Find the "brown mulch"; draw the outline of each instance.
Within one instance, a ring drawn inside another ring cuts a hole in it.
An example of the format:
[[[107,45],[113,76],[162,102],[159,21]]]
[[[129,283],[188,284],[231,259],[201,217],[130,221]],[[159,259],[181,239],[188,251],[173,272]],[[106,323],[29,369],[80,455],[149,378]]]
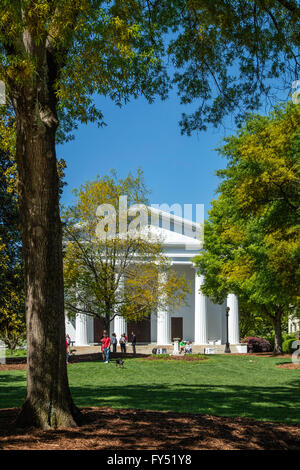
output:
[[[275,354],[272,352],[268,352],[266,353],[251,353],[247,354],[250,356],[265,357],[287,358],[289,358],[292,356],[289,354]]]
[[[26,370],[27,366],[26,364],[0,364],[0,371],[15,370]]]
[[[209,415],[195,415],[179,413],[123,409],[119,410],[108,408],[86,408],[82,409],[84,423],[81,427],[47,431],[43,431],[32,428],[28,430],[16,429],[13,424],[19,410],[15,408],[0,410],[0,448],[7,450],[23,450],[27,449],[44,450],[110,450],[114,449],[131,450],[176,450],[180,449],[199,450],[238,450],[242,449],[259,450],[300,450],[300,428],[280,423],[264,422],[243,418],[218,417]]]
[[[300,363],[294,363],[288,362],[290,363],[286,363],[278,364],[277,366],[278,368],[294,370],[300,369]]]
[[[160,355],[156,355],[158,356],[149,356],[144,359],[151,360],[159,360],[157,359],[164,360],[175,360],[194,361],[200,361],[208,359],[208,357],[200,357],[189,355],[171,355],[167,357],[166,356],[160,357]]]

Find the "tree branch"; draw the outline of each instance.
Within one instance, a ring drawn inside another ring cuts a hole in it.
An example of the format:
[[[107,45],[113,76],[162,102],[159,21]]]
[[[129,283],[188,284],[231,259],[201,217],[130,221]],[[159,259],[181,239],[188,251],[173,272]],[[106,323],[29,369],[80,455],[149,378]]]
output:
[[[300,9],[300,8],[296,7],[298,6],[292,2],[285,0],[277,0],[277,2],[281,4],[284,7],[290,11],[291,13],[299,15]]]

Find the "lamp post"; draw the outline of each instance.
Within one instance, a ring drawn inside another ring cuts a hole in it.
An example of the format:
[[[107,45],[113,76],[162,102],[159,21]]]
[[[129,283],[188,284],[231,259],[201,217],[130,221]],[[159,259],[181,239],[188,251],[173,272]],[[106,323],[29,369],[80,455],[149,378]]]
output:
[[[229,335],[228,326],[229,314],[230,308],[228,307],[226,307],[226,340],[225,353],[231,353],[229,341]]]

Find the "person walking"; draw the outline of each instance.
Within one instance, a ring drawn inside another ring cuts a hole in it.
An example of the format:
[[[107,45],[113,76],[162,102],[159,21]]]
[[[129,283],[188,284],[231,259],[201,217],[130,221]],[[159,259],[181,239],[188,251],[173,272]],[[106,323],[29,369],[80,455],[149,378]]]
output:
[[[102,342],[103,350],[105,358],[105,363],[108,363],[109,361],[110,351],[110,347],[111,341],[105,330],[102,338]]]
[[[111,343],[113,347],[113,351],[111,352],[116,353],[117,349],[117,338],[115,333],[112,333]]]
[[[136,353],[136,336],[134,332],[131,333],[132,337],[131,341],[132,345],[132,349],[134,356]]]

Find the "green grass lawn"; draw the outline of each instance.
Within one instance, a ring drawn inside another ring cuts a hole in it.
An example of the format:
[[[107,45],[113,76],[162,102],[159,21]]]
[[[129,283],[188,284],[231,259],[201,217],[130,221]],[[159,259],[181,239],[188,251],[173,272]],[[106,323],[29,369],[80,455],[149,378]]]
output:
[[[7,347],[5,350],[5,353],[6,357],[26,357],[26,350],[24,349],[16,349],[12,355],[11,352]]]
[[[204,361],[190,362],[136,359],[127,359],[123,370],[115,367],[114,362],[109,363],[91,362],[68,365],[70,385],[75,402],[79,406],[108,406],[116,408],[132,408],[197,413],[205,413],[224,416],[240,416],[264,420],[278,421],[300,425],[300,370],[287,370],[276,368],[276,364],[287,361],[287,359],[241,356],[215,355]],[[25,396],[25,371],[2,371],[0,375],[0,408],[20,406]]]

